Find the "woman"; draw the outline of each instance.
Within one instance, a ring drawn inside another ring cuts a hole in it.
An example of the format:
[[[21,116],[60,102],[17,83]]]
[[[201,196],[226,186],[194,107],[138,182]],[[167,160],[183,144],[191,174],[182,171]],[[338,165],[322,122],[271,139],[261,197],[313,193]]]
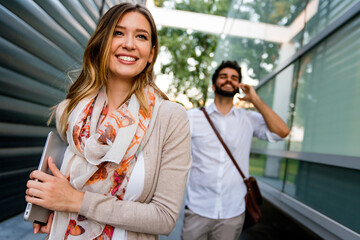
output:
[[[167,97],[157,88],[153,81],[153,68],[158,52],[158,42],[156,26],[151,15],[145,7],[128,3],[123,3],[112,8],[102,17],[96,30],[85,49],[82,73],[70,88],[65,100],[59,104],[56,111],[57,129],[61,136],[69,145],[65,153],[63,165],[60,172],[49,157],[48,163],[53,176],[34,170],[30,175],[30,179],[37,179],[41,181],[28,180],[26,201],[56,211],[50,217],[46,226],[34,225],[34,233],[40,232],[49,233],[49,239],[157,239],[157,234],[169,234],[175,225],[182,203],[188,170],[190,166],[190,142],[188,122],[185,110],[178,104],[167,101]]]

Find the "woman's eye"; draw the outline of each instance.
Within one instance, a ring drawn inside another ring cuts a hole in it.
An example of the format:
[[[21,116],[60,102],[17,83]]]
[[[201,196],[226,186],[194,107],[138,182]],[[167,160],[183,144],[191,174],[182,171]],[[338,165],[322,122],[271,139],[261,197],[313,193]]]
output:
[[[143,35],[138,35],[138,39],[139,38],[146,40],[148,39],[147,36]]]
[[[119,31],[115,31],[113,35],[115,36],[119,36],[123,35],[123,33]]]

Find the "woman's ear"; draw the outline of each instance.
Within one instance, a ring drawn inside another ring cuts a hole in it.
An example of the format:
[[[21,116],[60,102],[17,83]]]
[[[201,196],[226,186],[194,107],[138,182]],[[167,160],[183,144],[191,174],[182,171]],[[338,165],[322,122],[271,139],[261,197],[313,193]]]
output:
[[[152,48],[149,56],[148,63],[152,63],[154,57],[155,47],[154,45]]]

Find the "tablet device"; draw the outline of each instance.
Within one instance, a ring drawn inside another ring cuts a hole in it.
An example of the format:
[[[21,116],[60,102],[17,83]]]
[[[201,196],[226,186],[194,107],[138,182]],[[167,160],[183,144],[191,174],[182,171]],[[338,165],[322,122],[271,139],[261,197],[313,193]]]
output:
[[[56,166],[60,169],[63,159],[64,155],[67,145],[57,134],[51,131],[48,135],[47,138],[38,167],[38,170],[52,175],[50,170],[48,167],[48,163],[47,159],[51,156],[53,159]],[[24,214],[24,220],[37,223],[43,224],[47,224],[48,217],[51,211],[35,204],[27,203],[27,205]]]

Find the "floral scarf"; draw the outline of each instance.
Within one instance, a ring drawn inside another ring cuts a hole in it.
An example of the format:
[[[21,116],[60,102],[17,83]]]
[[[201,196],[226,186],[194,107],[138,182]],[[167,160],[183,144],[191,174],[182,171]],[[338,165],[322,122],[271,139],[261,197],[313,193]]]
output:
[[[137,155],[141,150],[149,133],[156,114],[159,103],[158,97],[155,93],[153,88],[148,86],[145,90],[149,106],[149,112],[147,116],[140,108],[138,101],[134,93],[128,101],[127,101],[112,113],[108,113],[106,90],[104,86],[96,96],[81,101],[72,112],[69,117],[68,126],[66,135],[69,146],[65,154],[61,172],[68,177],[70,182],[75,189],[82,191],[87,191],[99,193],[109,196],[116,196],[119,200],[123,200],[128,182],[137,159]],[[54,218],[52,230],[48,239],[61,239],[58,237],[63,236],[65,240],[111,239],[114,231],[114,227],[91,221],[80,215],[74,213],[56,212]]]

